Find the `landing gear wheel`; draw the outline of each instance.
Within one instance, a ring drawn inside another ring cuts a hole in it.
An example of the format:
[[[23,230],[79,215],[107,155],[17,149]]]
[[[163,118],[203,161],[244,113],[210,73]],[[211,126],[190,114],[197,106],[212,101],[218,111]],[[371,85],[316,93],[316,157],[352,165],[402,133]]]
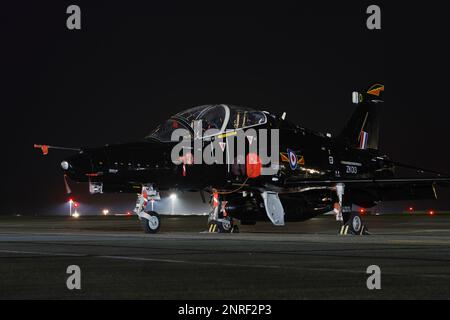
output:
[[[158,232],[160,228],[161,223],[159,214],[153,211],[151,211],[146,213],[150,216],[149,218],[143,217],[142,216],[140,220],[142,228],[143,229],[145,233],[154,234]]]
[[[346,221],[342,226],[340,230],[340,235],[368,235],[371,233],[369,233],[367,228],[364,224],[362,220],[362,219],[358,213],[351,213],[348,219],[344,220],[345,221]]]
[[[213,220],[209,221],[208,226],[208,232],[213,233],[231,233],[235,231],[233,231],[236,226],[230,220],[226,219],[221,219],[217,220]]]
[[[362,221],[359,215],[354,215],[352,219],[351,220],[352,228],[354,232],[358,234],[360,233],[363,226]]]

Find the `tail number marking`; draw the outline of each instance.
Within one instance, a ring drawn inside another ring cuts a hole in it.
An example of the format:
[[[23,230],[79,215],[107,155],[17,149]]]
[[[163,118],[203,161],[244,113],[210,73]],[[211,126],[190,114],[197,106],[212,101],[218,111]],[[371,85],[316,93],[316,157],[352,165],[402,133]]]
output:
[[[358,169],[357,166],[346,165],[346,173],[349,174],[356,174],[358,173]]]

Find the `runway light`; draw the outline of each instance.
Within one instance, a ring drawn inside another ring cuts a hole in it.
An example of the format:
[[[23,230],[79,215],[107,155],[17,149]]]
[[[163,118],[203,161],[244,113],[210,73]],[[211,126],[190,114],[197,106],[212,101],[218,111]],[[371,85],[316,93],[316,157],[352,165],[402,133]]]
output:
[[[109,210],[107,209],[103,209],[102,213],[104,214],[102,215],[108,215],[109,214]]]

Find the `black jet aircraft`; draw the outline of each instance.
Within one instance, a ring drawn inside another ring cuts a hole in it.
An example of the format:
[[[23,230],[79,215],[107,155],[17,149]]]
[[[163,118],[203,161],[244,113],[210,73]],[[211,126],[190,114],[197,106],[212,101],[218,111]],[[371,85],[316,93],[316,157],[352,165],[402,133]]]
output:
[[[61,162],[64,175],[77,182],[87,182],[91,193],[129,192],[138,194],[135,211],[146,233],[157,233],[161,225],[158,213],[146,210],[148,200],[159,196],[159,190],[174,190],[200,192],[205,202],[204,192],[209,193],[212,209],[208,221],[208,231],[213,232],[237,232],[238,220],[242,224],[253,224],[259,221],[269,220],[277,227],[291,221],[301,221],[332,211],[336,212],[336,219],[342,222],[341,233],[364,234],[367,230],[357,212],[352,212],[352,204],[368,209],[385,200],[437,199],[437,186],[448,186],[449,179],[447,175],[397,163],[379,150],[379,128],[384,86],[377,83],[363,93],[354,92],[352,96],[356,109],[342,131],[336,136],[311,131],[286,119],[286,113],[278,114],[225,104],[207,105],[192,108],[174,115],[154,129],[149,135],[139,142],[110,145],[94,148],[74,149],[78,152]],[[217,157],[210,163],[198,163],[196,157],[211,153]],[[415,170],[416,176],[401,176],[397,171],[402,168]],[[236,139],[243,136],[244,146],[238,153]],[[180,152],[173,157],[173,149],[180,144],[180,140],[184,141]],[[35,145],[46,154],[53,146]],[[264,162],[262,152],[271,156],[271,163]],[[179,128],[182,133],[174,139],[173,134]],[[274,138],[271,133],[276,131],[278,136]],[[267,146],[259,148],[263,141]]]

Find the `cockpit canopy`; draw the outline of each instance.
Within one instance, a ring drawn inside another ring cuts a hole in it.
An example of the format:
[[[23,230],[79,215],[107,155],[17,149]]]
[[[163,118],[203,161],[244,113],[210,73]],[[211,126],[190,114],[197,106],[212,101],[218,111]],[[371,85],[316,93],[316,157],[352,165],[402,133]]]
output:
[[[202,124],[203,132],[213,129],[219,134],[230,131],[249,128],[267,123],[267,116],[264,112],[242,107],[221,104],[219,105],[207,105],[195,107],[181,112],[175,115],[154,129],[146,138],[153,138],[163,142],[170,142],[172,133],[175,129],[181,128],[188,129],[193,132],[194,126],[194,122],[201,120]]]

